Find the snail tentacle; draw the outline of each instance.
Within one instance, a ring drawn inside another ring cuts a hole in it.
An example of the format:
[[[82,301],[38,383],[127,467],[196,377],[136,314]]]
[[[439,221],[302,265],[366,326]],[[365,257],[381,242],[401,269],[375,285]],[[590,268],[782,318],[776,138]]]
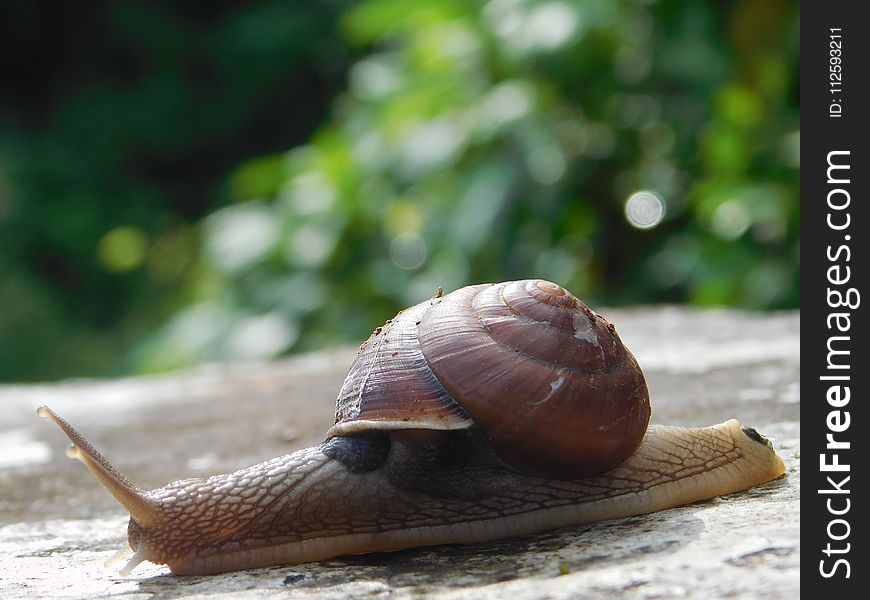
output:
[[[41,417],[50,419],[66,434],[72,444],[67,449],[67,456],[79,460],[86,466],[121,505],[130,513],[131,517],[144,524],[153,524],[162,518],[159,509],[144,496],[144,491],[132,483],[116,469],[82,436],[65,420],[58,415],[47,406],[40,406],[37,410],[37,414]]]

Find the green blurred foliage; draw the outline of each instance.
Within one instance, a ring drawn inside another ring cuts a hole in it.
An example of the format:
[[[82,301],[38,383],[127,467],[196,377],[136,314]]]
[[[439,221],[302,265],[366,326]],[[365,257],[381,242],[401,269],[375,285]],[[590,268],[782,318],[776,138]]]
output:
[[[48,379],[65,376],[126,373],[136,369],[130,352],[186,301],[180,291],[197,270],[200,218],[230,201],[226,174],[246,158],[305,142],[328,112],[330,100],[342,87],[350,57],[335,28],[344,6],[336,2],[290,2],[279,0],[239,3],[226,0],[197,5],[139,0],[85,0],[67,3],[23,0],[0,3],[0,59],[4,80],[0,90],[0,302],[0,380]]]
[[[799,10],[797,2],[661,2],[593,0],[371,0],[346,6],[335,3],[261,2],[224,10],[223,18],[196,18],[132,1],[112,5],[109,28],[122,46],[150,66],[131,79],[115,73],[106,82],[67,87],[39,128],[16,122],[0,143],[0,225],[3,229],[3,295],[17,308],[0,319],[0,338],[8,349],[25,337],[33,349],[62,337],[62,346],[0,359],[0,379],[170,369],[209,360],[262,358],[344,342],[358,342],[398,309],[468,283],[541,276],[561,283],[594,306],[657,302],[770,309],[799,306],[799,112],[797,98]],[[319,74],[322,89],[334,91],[318,113],[306,87],[267,122],[284,133],[258,149],[252,140],[233,148],[239,130],[252,125],[274,86],[297,73],[301,63]],[[665,218],[653,228],[636,228],[626,218],[626,200],[637,190],[647,190],[664,200]],[[142,166],[175,170],[174,177],[158,178]],[[38,262],[62,255],[61,268]],[[206,172],[187,172],[191,162]]]

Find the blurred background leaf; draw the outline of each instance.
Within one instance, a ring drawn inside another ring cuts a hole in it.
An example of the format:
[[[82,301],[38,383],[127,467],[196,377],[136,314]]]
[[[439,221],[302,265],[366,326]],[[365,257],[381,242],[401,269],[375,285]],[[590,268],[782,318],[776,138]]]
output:
[[[558,281],[594,306],[670,302],[767,310],[799,306],[799,113],[797,91],[799,8],[797,2],[656,2],[588,0],[423,0],[211,2],[207,8],[169,2],[89,0],[73,4],[14,1],[0,6],[4,82],[0,101],[0,379],[17,381],[161,371],[216,360],[257,359],[360,340],[398,309],[469,283],[538,276]]]

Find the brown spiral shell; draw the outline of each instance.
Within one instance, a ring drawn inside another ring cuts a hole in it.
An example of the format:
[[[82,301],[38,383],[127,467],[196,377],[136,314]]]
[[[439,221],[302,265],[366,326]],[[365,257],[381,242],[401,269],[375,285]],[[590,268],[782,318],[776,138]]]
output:
[[[352,364],[337,400],[335,423],[328,435],[345,435],[371,430],[433,429],[446,430],[480,427],[498,456],[522,472],[568,478],[598,474],[618,465],[634,452],[645,432],[651,410],[644,376],[631,353],[624,347],[613,326],[562,287],[541,279],[469,286],[408,308],[371,335]]]

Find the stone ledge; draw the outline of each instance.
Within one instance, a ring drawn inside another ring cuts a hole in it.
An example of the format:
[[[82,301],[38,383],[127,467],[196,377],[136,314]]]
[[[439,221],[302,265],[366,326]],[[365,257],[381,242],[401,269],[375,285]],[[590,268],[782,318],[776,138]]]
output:
[[[80,381],[38,386],[0,386],[0,483],[4,492],[0,508],[0,598],[37,597],[76,598],[266,598],[291,595],[298,598],[388,597],[477,598],[567,598],[617,595],[632,598],[798,597],[799,593],[799,313],[753,315],[732,311],[701,311],[673,307],[606,312],[644,369],[650,384],[654,422],[701,425],[734,417],[772,437],[788,468],[787,476],[752,490],[654,514],[473,546],[443,546],[206,577],[174,577],[164,568],[145,563],[128,579],[102,568],[101,563],[125,542],[126,518],[81,466],[62,457],[63,438],[34,414],[37,405],[46,402],[77,425],[127,476],[147,488],[183,477],[223,472],[320,441],[331,420],[331,404],[355,351],[349,349],[318,353],[268,364],[212,366],[172,375],[111,381]]]

